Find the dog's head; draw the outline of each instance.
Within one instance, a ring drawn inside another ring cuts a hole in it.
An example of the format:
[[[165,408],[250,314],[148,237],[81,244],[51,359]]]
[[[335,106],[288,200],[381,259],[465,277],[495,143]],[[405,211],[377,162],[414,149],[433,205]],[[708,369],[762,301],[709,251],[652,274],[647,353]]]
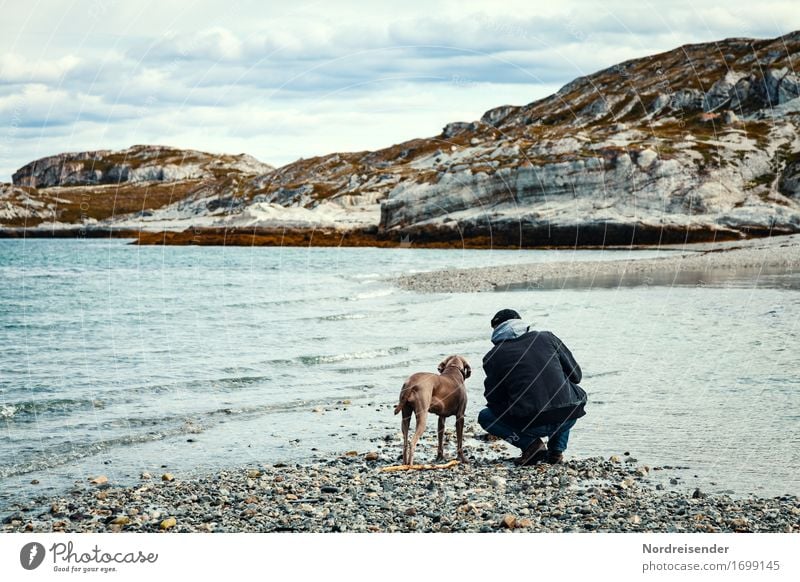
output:
[[[450,367],[457,368],[462,374],[465,380],[471,376],[471,367],[464,357],[457,355],[451,355],[446,358],[439,364],[438,368],[439,374],[443,373],[445,369]]]

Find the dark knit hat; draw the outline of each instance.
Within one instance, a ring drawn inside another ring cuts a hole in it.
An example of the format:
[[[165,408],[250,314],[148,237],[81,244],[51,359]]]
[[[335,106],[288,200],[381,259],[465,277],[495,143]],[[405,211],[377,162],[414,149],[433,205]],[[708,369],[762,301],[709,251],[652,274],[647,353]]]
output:
[[[513,319],[521,319],[521,317],[517,311],[510,309],[502,309],[495,314],[491,320],[491,327],[494,328],[506,321]]]

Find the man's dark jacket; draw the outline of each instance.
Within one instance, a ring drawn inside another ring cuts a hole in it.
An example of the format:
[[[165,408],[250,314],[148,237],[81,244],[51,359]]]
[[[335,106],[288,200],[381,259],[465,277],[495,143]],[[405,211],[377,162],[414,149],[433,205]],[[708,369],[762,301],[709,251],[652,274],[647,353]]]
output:
[[[514,424],[531,427],[577,419],[585,415],[584,406],[587,401],[586,392],[578,385],[582,376],[581,370],[568,348],[553,333],[546,331],[530,331],[516,338],[500,341],[482,358],[485,375],[485,395],[488,407],[498,416]]]

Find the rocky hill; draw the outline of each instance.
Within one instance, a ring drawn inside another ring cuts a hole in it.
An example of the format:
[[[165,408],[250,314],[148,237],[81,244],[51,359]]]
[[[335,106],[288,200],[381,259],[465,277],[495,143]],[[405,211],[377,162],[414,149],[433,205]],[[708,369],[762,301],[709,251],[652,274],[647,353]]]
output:
[[[800,78],[795,72],[800,54],[800,31],[771,40],[735,39],[685,46],[660,54],[628,61],[573,81],[551,96],[523,106],[502,106],[486,112],[479,121],[449,123],[437,137],[417,139],[372,152],[338,153],[294,162],[275,170],[246,156],[220,156],[141,146],[122,152],[91,152],[46,158],[23,167],[0,193],[0,221],[9,224],[87,221],[73,206],[85,194],[93,203],[105,197],[121,201],[111,212],[87,214],[96,224],[155,230],[195,227],[235,229],[328,227],[369,233],[383,240],[475,242],[506,245],[655,243],[800,231]]]
[[[231,211],[239,206],[245,183],[252,177],[274,171],[273,167],[247,155],[219,155],[160,146],[137,145],[121,151],[103,150],[55,155],[29,163],[13,175],[13,184],[0,184],[0,224],[7,226],[41,227],[62,229],[77,225],[95,227],[126,225],[132,227],[159,213],[164,221],[180,220],[182,216],[203,217]]]

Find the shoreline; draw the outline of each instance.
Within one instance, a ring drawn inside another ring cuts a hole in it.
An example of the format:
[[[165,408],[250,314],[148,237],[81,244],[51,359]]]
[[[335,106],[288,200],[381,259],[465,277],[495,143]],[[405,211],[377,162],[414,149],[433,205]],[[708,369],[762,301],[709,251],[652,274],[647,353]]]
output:
[[[703,276],[734,276],[741,271],[790,273],[800,269],[800,234],[761,239],[749,239],[745,241],[705,243],[680,248],[662,247],[666,250],[680,250],[681,254],[660,258],[599,261],[565,261],[522,265],[485,267],[469,269],[452,269],[420,273],[398,277],[392,280],[400,287],[409,291],[428,293],[482,292],[527,289],[543,289],[613,287],[635,284],[649,284],[659,279],[661,284],[677,283],[687,279],[703,284]]]
[[[496,532],[512,530],[527,532],[765,532],[800,533],[800,499],[795,496],[733,498],[727,495],[671,489],[656,481],[667,479],[670,467],[649,467],[628,456],[567,458],[565,464],[518,467],[497,454],[506,444],[487,439],[466,465],[431,471],[380,472],[380,468],[397,463],[399,445],[378,445],[374,451],[347,452],[335,457],[298,464],[279,463],[234,468],[197,476],[143,474],[137,485],[119,487],[102,479],[79,484],[68,494],[50,499],[44,509],[18,511],[4,518],[1,532]]]
[[[360,247],[393,248],[532,250],[563,249],[600,250],[669,248],[675,246],[712,244],[758,240],[773,237],[792,237],[793,233],[754,227],[740,231],[683,227],[605,224],[603,228],[583,226],[540,228],[530,232],[519,230],[512,232],[461,231],[433,226],[384,231],[375,226],[345,229],[329,227],[189,227],[182,230],[148,230],[132,227],[108,227],[63,225],[56,228],[13,226],[0,226],[0,239],[57,239],[117,238],[132,239],[132,245],[190,246],[239,246],[262,247],[298,246],[307,247]]]

